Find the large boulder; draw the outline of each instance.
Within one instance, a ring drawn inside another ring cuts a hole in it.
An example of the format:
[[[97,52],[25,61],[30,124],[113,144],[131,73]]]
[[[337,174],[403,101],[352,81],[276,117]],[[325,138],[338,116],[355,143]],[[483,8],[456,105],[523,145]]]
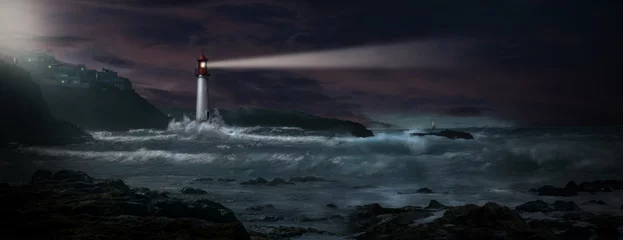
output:
[[[231,210],[218,203],[204,199],[190,200],[171,198],[164,194],[144,188],[131,188],[119,179],[95,179],[82,172],[67,170],[54,172],[39,170],[33,174],[30,184],[24,185],[3,187],[0,193],[0,219],[4,223],[5,235],[18,238],[39,239],[242,239],[247,240],[249,236],[243,224],[239,221]]]

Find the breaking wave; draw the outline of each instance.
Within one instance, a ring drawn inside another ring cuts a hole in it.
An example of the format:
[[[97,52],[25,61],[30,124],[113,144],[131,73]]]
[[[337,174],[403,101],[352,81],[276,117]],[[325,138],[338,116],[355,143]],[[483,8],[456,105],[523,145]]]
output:
[[[167,130],[138,129],[125,132],[92,132],[99,143],[91,145],[56,148],[34,147],[24,150],[48,156],[125,164],[192,164],[204,166],[196,169],[217,172],[242,171],[246,174],[268,175],[284,175],[293,174],[375,176],[402,176],[422,178],[457,174],[528,175],[566,171],[589,172],[620,170],[619,164],[623,159],[623,144],[619,141],[578,141],[575,133],[572,140],[560,136],[543,138],[544,133],[517,136],[498,132],[490,133],[484,130],[475,131],[476,140],[451,140],[433,136],[413,137],[410,133],[424,131],[420,129],[397,131],[376,132],[374,137],[364,138],[337,136],[291,127],[233,127],[217,121],[198,123],[186,118],[181,121],[170,123]]]

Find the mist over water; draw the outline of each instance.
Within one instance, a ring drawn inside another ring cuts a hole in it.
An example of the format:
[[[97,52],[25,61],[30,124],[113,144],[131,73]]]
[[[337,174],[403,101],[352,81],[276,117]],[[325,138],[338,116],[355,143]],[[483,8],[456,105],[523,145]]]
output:
[[[557,197],[542,197],[529,193],[528,189],[548,184],[561,186],[571,179],[577,182],[616,178],[620,174],[623,149],[620,129],[604,129],[602,133],[589,129],[546,129],[518,132],[503,128],[462,129],[475,135],[476,140],[452,140],[436,137],[411,137],[408,133],[422,131],[426,129],[378,130],[372,138],[357,138],[289,127],[233,127],[219,124],[199,123],[187,119],[171,123],[167,130],[140,129],[122,132],[92,132],[97,141],[93,143],[54,147],[27,147],[20,150],[25,155],[36,159],[33,169],[40,168],[54,169],[67,168],[85,171],[96,177],[119,177],[132,186],[142,186],[163,191],[177,192],[187,186],[201,188],[209,192],[206,197],[232,208],[243,221],[252,221],[262,216],[243,210],[251,205],[272,204],[278,209],[278,215],[286,217],[274,225],[289,224],[314,227],[339,232],[341,228],[331,222],[301,222],[297,220],[303,217],[326,217],[337,214],[346,215],[349,206],[376,202],[385,206],[426,205],[432,198],[450,206],[469,203],[482,204],[492,201],[511,206],[538,199],[553,202]],[[303,183],[274,187],[242,186],[237,183],[262,176],[267,179],[314,176],[332,180],[331,182]],[[591,207],[591,211],[619,214],[623,198],[619,192],[598,195],[607,204]],[[192,183],[198,177],[231,178],[238,182],[212,182]],[[416,190],[422,187],[429,187],[438,193],[430,194],[396,194]],[[569,198],[577,203],[593,200],[594,196],[582,195]],[[326,203],[334,203],[340,207],[336,210],[327,210]]]
[[[466,44],[447,40],[431,40],[427,41],[417,41],[376,45],[354,47],[287,54],[255,57],[209,62],[208,67],[213,68],[274,69],[406,69],[429,68],[442,68],[455,67],[459,65],[465,65]]]

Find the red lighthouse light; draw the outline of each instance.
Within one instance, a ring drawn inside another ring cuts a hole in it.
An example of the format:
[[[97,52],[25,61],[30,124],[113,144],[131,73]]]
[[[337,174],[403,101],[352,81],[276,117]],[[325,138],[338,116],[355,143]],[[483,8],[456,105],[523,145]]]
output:
[[[205,56],[203,52],[202,51],[201,57],[197,60],[198,62],[198,67],[195,74],[197,76],[210,76],[210,73],[207,67],[207,63],[208,59]]]

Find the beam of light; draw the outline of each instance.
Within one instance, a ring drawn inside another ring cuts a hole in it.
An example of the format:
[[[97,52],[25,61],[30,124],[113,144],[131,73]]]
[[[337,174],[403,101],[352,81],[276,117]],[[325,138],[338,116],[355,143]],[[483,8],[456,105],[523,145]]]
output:
[[[225,69],[232,68],[255,69],[406,69],[429,68],[444,68],[456,66],[461,63],[463,44],[452,41],[443,40],[439,41],[406,42],[380,45],[375,45],[328,50],[255,57],[209,62],[208,67]]]
[[[37,4],[37,1],[29,0],[0,0],[0,52],[10,53],[23,49],[31,49],[37,47],[36,42],[32,40],[32,36],[40,36],[45,34],[49,34],[53,30],[46,27],[45,21],[42,16],[44,15],[44,9],[42,5]]]

